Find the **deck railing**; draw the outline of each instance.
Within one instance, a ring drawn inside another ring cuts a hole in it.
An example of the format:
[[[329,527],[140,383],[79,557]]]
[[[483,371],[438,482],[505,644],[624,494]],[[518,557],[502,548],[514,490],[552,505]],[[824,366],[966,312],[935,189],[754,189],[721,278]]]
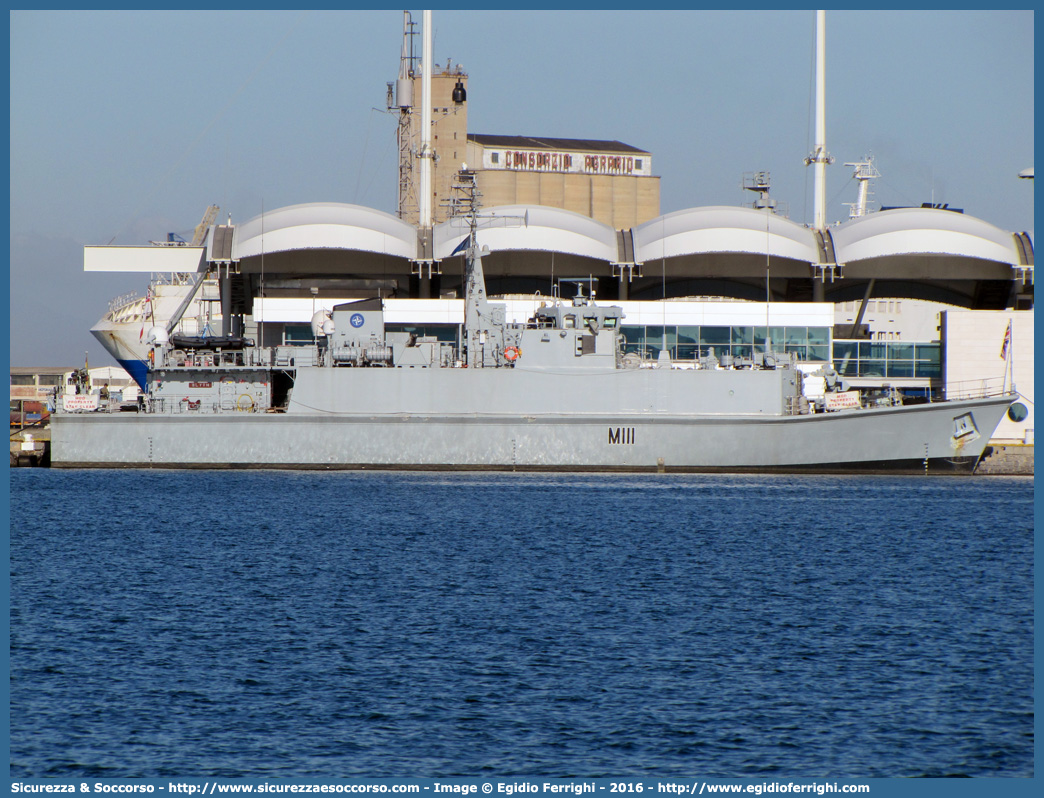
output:
[[[1004,395],[1009,392],[1014,392],[1014,387],[1003,377],[989,378],[948,383],[943,386],[943,395],[946,400],[964,400],[985,398]]]

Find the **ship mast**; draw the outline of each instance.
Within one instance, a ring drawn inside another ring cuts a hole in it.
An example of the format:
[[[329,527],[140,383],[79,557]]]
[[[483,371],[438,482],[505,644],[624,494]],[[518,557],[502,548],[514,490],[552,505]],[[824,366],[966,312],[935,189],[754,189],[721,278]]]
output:
[[[481,255],[489,249],[479,247],[477,240],[481,194],[477,187],[475,171],[463,166],[451,188],[455,192],[449,201],[451,222],[467,220],[468,234],[450,255],[463,254],[465,260],[464,291],[464,338],[465,366],[472,368],[495,367],[506,365],[505,348],[508,344],[505,335],[505,304],[488,302]],[[505,222],[518,217],[500,216],[498,221]]]
[[[850,207],[849,219],[862,217],[868,213],[868,198],[870,193],[869,186],[870,181],[880,177],[880,173],[874,165],[872,157],[868,156],[862,162],[848,162],[844,165],[855,167],[853,178],[859,181],[857,199],[856,203],[847,203]]]
[[[480,368],[486,365],[496,365],[492,362],[493,346],[490,308],[487,298],[481,255],[477,242],[478,208],[481,195],[477,188],[474,172],[465,168],[458,173],[457,181],[452,188],[458,193],[451,199],[453,217],[467,219],[469,235],[458,249],[464,248],[466,271],[464,289],[466,365],[473,368]]]

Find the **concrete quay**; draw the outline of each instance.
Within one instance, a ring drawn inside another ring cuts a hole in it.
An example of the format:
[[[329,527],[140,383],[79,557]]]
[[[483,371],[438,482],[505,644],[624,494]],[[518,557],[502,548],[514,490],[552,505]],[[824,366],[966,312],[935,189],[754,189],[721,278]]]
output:
[[[1034,476],[1034,444],[990,444],[986,449],[975,471],[975,475],[994,476]]]
[[[31,428],[12,432],[10,440],[10,467],[34,467],[50,465],[50,430],[47,426],[40,428]]]

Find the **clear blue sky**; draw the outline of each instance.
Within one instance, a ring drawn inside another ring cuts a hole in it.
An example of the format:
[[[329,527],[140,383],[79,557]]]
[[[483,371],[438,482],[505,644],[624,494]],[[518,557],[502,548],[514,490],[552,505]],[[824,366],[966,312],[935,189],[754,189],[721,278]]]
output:
[[[18,11],[10,13],[11,115],[11,365],[75,365],[90,351],[92,365],[110,362],[88,331],[114,295],[146,288],[146,275],[83,274],[83,244],[144,243],[172,231],[190,232],[210,203],[240,222],[282,205],[316,201],[352,202],[393,212],[395,200],[395,118],[384,112],[386,84],[397,75],[402,13],[389,11],[135,12]],[[461,62],[469,75],[469,132],[615,139],[649,150],[661,182],[661,211],[750,201],[740,188],[743,172],[771,171],[774,194],[796,222],[811,222],[812,182],[803,160],[812,148],[813,11],[435,11],[435,62]],[[1034,163],[1034,19],[1032,11],[832,11],[827,13],[827,148],[837,161],[828,170],[828,219],[844,220],[857,191],[846,162],[872,154],[881,173],[873,198],[887,205],[945,202],[1009,231],[1033,230],[1033,184],[1016,176]]]

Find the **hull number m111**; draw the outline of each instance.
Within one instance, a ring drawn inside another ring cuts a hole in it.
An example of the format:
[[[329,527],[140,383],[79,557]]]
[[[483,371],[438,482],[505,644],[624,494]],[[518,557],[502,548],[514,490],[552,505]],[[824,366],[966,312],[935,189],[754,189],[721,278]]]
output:
[[[635,442],[635,428],[631,427],[620,427],[614,428],[610,427],[608,430],[608,444],[615,444],[633,445]]]

